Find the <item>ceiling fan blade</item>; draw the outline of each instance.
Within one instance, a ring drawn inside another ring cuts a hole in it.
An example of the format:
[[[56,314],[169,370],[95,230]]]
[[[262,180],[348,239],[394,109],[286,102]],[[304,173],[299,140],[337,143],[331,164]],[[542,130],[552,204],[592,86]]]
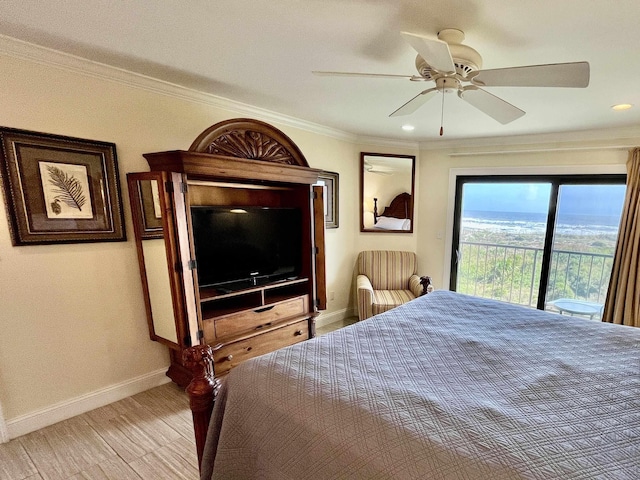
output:
[[[588,86],[590,75],[590,67],[588,62],[576,62],[572,63],[565,63],[527,66],[487,70],[481,70],[470,76],[472,83],[479,86],[512,86],[535,87],[563,87],[584,88]]]
[[[416,75],[407,75],[385,74],[364,73],[350,72],[319,71],[312,71],[313,74],[320,76],[331,76],[354,77],[366,77],[389,78],[394,78],[413,79]]]
[[[414,97],[388,116],[392,117],[408,115],[414,112],[437,94],[437,88],[432,88],[423,91]]]
[[[474,86],[469,86],[458,92],[459,97],[493,118],[502,124],[507,124],[523,116],[525,112],[509,103],[486,91]]]
[[[432,39],[406,32],[400,32],[405,39],[430,66],[441,73],[455,73],[455,68],[451,54],[447,43],[441,40]]]

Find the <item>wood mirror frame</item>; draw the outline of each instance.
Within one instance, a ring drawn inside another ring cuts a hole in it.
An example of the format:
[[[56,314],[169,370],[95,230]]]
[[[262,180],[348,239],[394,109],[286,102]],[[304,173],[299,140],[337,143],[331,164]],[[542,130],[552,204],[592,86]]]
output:
[[[360,165],[360,231],[370,233],[413,233],[414,214],[415,156],[361,152]]]

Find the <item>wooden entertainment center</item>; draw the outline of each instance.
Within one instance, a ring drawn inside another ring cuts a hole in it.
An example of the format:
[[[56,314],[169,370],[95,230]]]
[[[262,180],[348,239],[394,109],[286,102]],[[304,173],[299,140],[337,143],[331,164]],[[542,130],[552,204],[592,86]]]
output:
[[[151,339],[167,345],[170,350],[171,365],[166,375],[183,387],[189,384],[193,374],[185,365],[183,351],[194,344],[210,345],[213,351],[215,376],[223,375],[242,361],[315,336],[315,318],[326,305],[324,250],[324,212],[321,186],[315,186],[320,171],[311,168],[297,146],[281,131],[263,122],[247,119],[235,119],[213,125],[199,136],[187,151],[173,151],[144,154],[152,171],[128,174],[128,185],[147,316]],[[244,207],[293,208],[301,212],[300,245],[302,258],[299,275],[230,291],[219,287],[199,287],[198,282],[198,259],[195,254],[191,206],[226,206],[237,209]]]

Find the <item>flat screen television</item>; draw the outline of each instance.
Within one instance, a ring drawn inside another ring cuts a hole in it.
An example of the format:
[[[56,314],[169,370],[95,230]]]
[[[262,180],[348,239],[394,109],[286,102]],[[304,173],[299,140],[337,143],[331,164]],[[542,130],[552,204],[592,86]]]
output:
[[[200,287],[216,287],[222,290],[233,291],[286,279],[293,279],[300,275],[302,254],[301,245],[302,213],[300,209],[296,208],[193,206],[191,210],[193,233],[197,263],[198,282]]]

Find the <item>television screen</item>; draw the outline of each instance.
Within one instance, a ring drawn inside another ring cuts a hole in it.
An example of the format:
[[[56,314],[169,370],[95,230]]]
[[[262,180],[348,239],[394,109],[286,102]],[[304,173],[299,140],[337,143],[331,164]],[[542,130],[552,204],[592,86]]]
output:
[[[302,218],[301,211],[295,208],[193,206],[191,210],[194,241],[197,264],[198,282],[201,287],[214,286],[222,289],[235,290],[268,283],[279,280],[298,277],[301,269],[301,238]]]

